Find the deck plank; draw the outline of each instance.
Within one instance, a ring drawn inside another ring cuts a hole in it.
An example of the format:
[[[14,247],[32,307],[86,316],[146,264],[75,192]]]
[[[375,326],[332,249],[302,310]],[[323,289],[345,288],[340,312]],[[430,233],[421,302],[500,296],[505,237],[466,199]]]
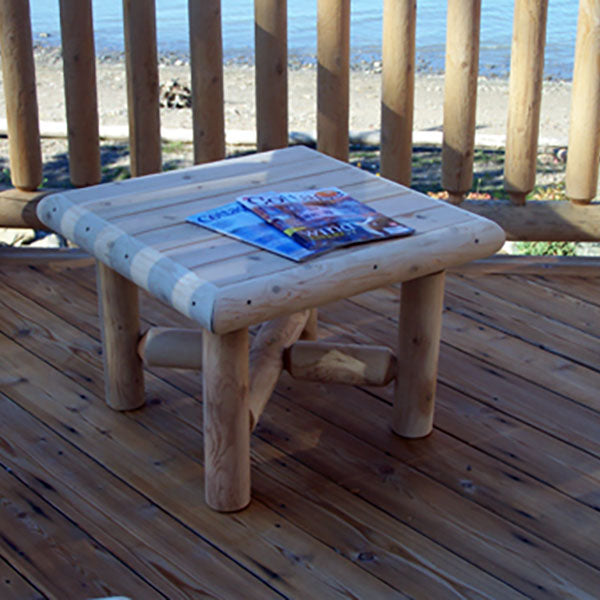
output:
[[[469,283],[457,277],[450,277],[447,284],[446,301],[449,309],[498,329],[509,333],[542,349],[570,359],[592,369],[598,370],[600,366],[596,359],[600,351],[600,338],[582,330],[574,331],[571,325],[540,314],[535,310],[534,305],[543,303],[543,296],[534,293],[537,289],[530,290],[534,307],[524,307],[512,301],[508,301],[498,296],[503,282],[497,282],[495,291],[487,291],[477,287],[476,282]]]
[[[0,556],[0,595],[5,600],[44,600],[42,593],[27,581],[19,572],[14,569],[4,560]]]
[[[455,344],[450,329],[444,331],[443,348],[440,357],[439,379],[444,383],[532,426],[600,457],[600,441],[597,434],[600,424],[600,419],[597,411],[575,402],[569,397],[538,385],[527,378],[527,371],[523,371],[522,365],[507,363],[502,367],[495,363],[492,347],[485,345],[479,356],[474,356]],[[348,306],[340,302],[332,312],[323,307],[320,312],[322,319],[339,330],[342,325],[353,334],[348,338],[381,344],[389,340],[390,322],[395,324],[399,296],[394,288],[379,289],[376,295],[365,294],[351,300]],[[376,310],[389,322],[376,320],[370,312]],[[573,336],[578,336],[575,328]],[[479,325],[472,321],[473,326]]]
[[[119,561],[104,547],[33,492],[13,475],[0,468],[0,487],[3,497],[1,505],[3,530],[0,540],[0,550],[14,566],[47,595],[55,597],[95,597],[111,595],[125,595],[159,600],[162,596],[133,571]]]
[[[437,405],[436,426],[450,434],[549,484],[594,508],[600,506],[599,483],[595,469],[600,447],[597,433],[600,429],[600,415],[564,397],[540,388],[516,375],[468,355],[444,342],[442,348],[439,373],[440,389]],[[346,308],[340,302],[333,311],[325,308],[320,311],[321,318],[330,326],[336,323],[349,323],[350,315],[361,329],[370,314],[352,303]],[[386,343],[387,330],[385,325],[368,327],[371,343]],[[390,403],[393,398],[390,387],[370,390]]]
[[[598,567],[600,563],[596,555],[599,547],[596,532],[598,491],[598,476],[591,461],[570,474],[569,484],[578,488],[576,498],[562,492],[559,487],[569,473],[556,467],[554,475],[557,485],[551,485],[512,466],[501,459],[466,444],[469,438],[458,426],[453,426],[450,434],[437,428],[433,437],[417,444],[400,440],[389,431],[389,405],[373,402],[365,395],[351,390],[344,391],[344,404],[347,409],[341,417],[338,411],[331,408],[336,390],[329,393],[325,390],[308,390],[290,380],[287,385],[289,401],[306,407],[391,457],[443,484],[455,492],[528,531]],[[448,411],[457,395],[441,387],[437,401]],[[397,464],[392,460],[388,467],[396,478]],[[505,446],[516,450],[509,439]],[[585,502],[579,502],[580,495],[585,497]],[[478,446],[478,440],[472,440],[473,445]]]
[[[446,298],[442,339],[466,353],[509,371],[534,383],[541,388],[550,392],[554,391],[594,411],[600,411],[600,400],[596,391],[600,386],[600,371],[583,366],[573,361],[546,351],[538,346],[520,339],[513,334],[495,328],[464,316],[452,309],[452,303]],[[354,301],[366,308],[384,316],[391,314],[385,312],[391,303],[389,296],[394,288],[383,288],[362,295]]]
[[[535,325],[525,332],[520,322],[536,306],[529,299],[527,278],[518,278],[514,299],[510,294],[510,275],[483,281],[457,277],[451,284],[441,360],[436,430],[426,441],[406,442],[392,435],[387,427],[391,387],[376,390],[327,386],[283,378],[253,440],[254,502],[247,512],[225,517],[203,510],[200,384],[197,374],[162,370],[147,374],[150,407],[127,415],[116,415],[103,406],[93,268],[56,266],[33,270],[0,266],[2,392],[32,430],[30,439],[22,429],[19,440],[27,486],[41,494],[33,476],[46,468],[62,491],[69,481],[44,460],[43,444],[31,445],[43,429],[53,448],[67,448],[97,465],[88,476],[72,468],[79,496],[95,473],[106,472],[106,485],[118,478],[135,498],[140,494],[165,512],[165,536],[171,519],[182,523],[191,539],[205,539],[217,550],[216,562],[229,564],[240,576],[288,597],[341,597],[518,598],[571,598],[592,597],[600,586],[599,551],[593,532],[597,529],[600,413],[591,393],[598,377],[592,361],[584,368],[572,343],[596,308],[572,289],[559,291],[534,278],[537,293],[549,302],[555,295],[561,308],[574,302],[582,309],[573,319],[557,307],[545,307],[544,315],[562,335],[551,352],[541,349]],[[397,289],[389,288],[322,308],[321,337],[389,343],[398,308]],[[183,324],[184,318],[142,294],[145,324]],[[95,537],[101,525],[92,512],[87,523],[64,493],[46,498]],[[558,357],[567,363],[560,390],[535,370],[552,368]],[[501,314],[477,314],[473,290],[480,290]],[[119,558],[118,545],[107,536],[101,540]],[[531,362],[508,360],[515,348]],[[192,569],[195,559],[181,560],[180,570]],[[227,586],[221,580],[216,587],[228,598]],[[107,506],[119,520],[117,503]],[[591,329],[583,343],[593,344]],[[497,347],[488,345],[502,333]]]
[[[352,564],[290,523],[285,527],[277,527],[279,517],[258,501],[233,517],[217,514],[205,505],[200,433],[190,430],[195,435],[182,450],[149,433],[147,421],[152,420],[169,431],[172,421],[164,412],[157,419],[157,411],[134,411],[123,416],[105,407],[101,399],[92,395],[89,391],[3,335],[0,345],[0,369],[15,374],[7,386],[0,387],[13,401],[26,408],[76,446],[83,445],[87,453],[100,463],[110,466],[115,475],[129,482],[141,493],[154,499],[157,505],[217,546],[226,547],[232,556],[247,568],[256,571],[284,595],[301,598],[302,590],[312,589],[319,598],[347,598],[348,586],[356,595],[366,597],[369,593],[386,595],[393,593],[393,588],[362,570],[351,568]],[[187,437],[180,421],[177,428],[169,433],[181,444]],[[61,398],[55,398],[48,390],[62,389]],[[199,409],[196,422],[200,422]]]
[[[148,499],[137,493],[72,445],[68,444],[51,430],[4,396],[0,394],[0,409],[5,427],[12,432],[9,451],[3,448],[0,452],[4,464],[33,490],[64,513],[105,547],[110,547],[120,561],[131,566],[164,594],[174,599],[208,595],[212,598],[231,598],[240,589],[246,589],[245,597],[259,599],[280,597],[232,560],[227,561],[223,554],[169,516]],[[180,556],[185,556],[187,561],[181,561]]]
[[[564,286],[565,291],[560,291],[564,287],[559,283],[566,279],[574,279],[563,277],[553,279],[553,287],[549,286],[541,277],[512,276],[471,278],[464,275],[461,279],[472,284],[479,289],[487,291],[501,297],[506,296],[507,285],[510,286],[510,302],[547,318],[553,319],[560,323],[566,324],[579,331],[583,331],[590,335],[600,337],[600,321],[598,317],[598,305],[571,295],[583,289],[581,278],[576,278],[570,283]],[[597,291],[595,300],[600,301]]]
[[[377,554],[379,558],[377,561],[362,561],[360,548],[364,546],[364,539],[357,538],[352,526],[344,537],[350,541],[343,553],[359,563],[363,562],[366,570],[386,570],[384,566],[388,564],[392,565],[391,569],[398,572],[392,578],[389,572],[387,578],[407,586],[407,573],[418,581],[419,589],[433,588],[433,593],[441,593],[440,586],[446,596],[452,587],[473,589],[502,591],[506,592],[506,587],[472,568],[464,561],[445,551],[441,548],[437,548],[425,539],[418,544],[414,538],[420,538],[391,519],[383,519],[385,523],[378,532],[364,533],[370,536],[387,538],[390,531],[399,530],[399,538],[410,537],[414,543],[410,545],[414,548],[425,545],[429,555],[440,555],[436,564],[445,565],[443,579],[440,573],[441,565],[433,568],[418,564],[415,559],[415,565],[405,559],[399,560],[395,553],[386,551],[384,546]],[[200,426],[201,415],[198,406],[188,402],[185,406],[179,405],[177,410],[180,414],[180,421],[170,427],[172,443],[179,443],[184,439],[188,447],[199,447],[199,429],[191,430],[189,423],[196,423]],[[49,347],[42,330],[38,329],[35,335],[30,335],[20,341],[38,352],[44,352]],[[68,342],[61,344],[70,347],[80,346],[76,354],[84,353],[81,331],[71,335],[64,333],[70,328],[64,325],[62,329],[63,339],[69,338]],[[168,416],[154,412],[147,412],[145,423],[146,427],[151,420],[156,428],[171,423]],[[77,359],[70,364],[70,375],[77,381],[85,380],[83,374],[75,374]],[[382,521],[376,510],[366,508],[366,513],[374,513],[364,520],[366,524],[377,520]],[[98,379],[94,376],[87,379],[87,386],[94,389],[97,393],[101,392],[101,386],[93,383]],[[453,582],[457,574],[462,572],[470,573],[467,585],[459,579]],[[41,320],[52,329],[52,316],[39,308],[44,314]],[[46,353],[45,360],[56,361],[59,366],[64,360],[60,357],[51,357],[56,352]],[[22,300],[19,307],[19,312],[31,311],[28,301]],[[94,371],[90,371],[90,366],[84,362],[79,366],[85,372],[99,373],[99,365]],[[387,546],[391,547],[398,546],[402,542],[388,540]],[[312,527],[319,531],[324,527],[315,520]],[[162,398],[163,403],[168,402],[168,396],[163,389]],[[308,515],[314,514],[315,507],[303,511]],[[299,502],[304,498],[296,492]],[[404,553],[409,554],[411,549],[407,547]],[[336,512],[340,512],[342,508],[338,507]],[[352,494],[347,494],[348,498],[352,498]],[[325,496],[321,503],[327,501]],[[267,493],[260,497],[268,497]],[[282,495],[281,491],[275,497]],[[337,528],[339,534],[340,523]],[[340,551],[339,540],[337,546]],[[32,314],[28,318],[33,319]],[[6,313],[9,314],[8,306]]]
[[[378,506],[427,536],[433,537],[441,544],[530,597],[579,597],[586,594],[593,595],[600,584],[598,571],[562,551],[553,543],[545,542],[507,519],[499,517],[459,492],[455,492],[410,464],[397,460],[394,456],[395,447],[400,442],[390,433],[377,432],[389,450],[377,449],[333,424],[313,424],[314,418],[295,408],[296,402],[291,400],[287,408],[294,411],[294,419],[279,425],[286,412],[273,403],[265,415],[264,425],[271,441],[312,469],[318,471],[368,502]],[[431,454],[439,455],[448,451],[447,447],[437,443],[437,435],[427,442]],[[503,496],[508,506],[512,496],[507,489]],[[464,473],[452,471],[446,477],[459,477]],[[465,461],[462,471],[470,464]]]
[[[599,287],[599,282],[598,278],[587,279],[582,277],[567,276],[558,278],[552,278],[546,275],[534,278],[533,281],[549,288],[574,297],[584,301],[594,307],[600,306],[600,297],[598,293]]]

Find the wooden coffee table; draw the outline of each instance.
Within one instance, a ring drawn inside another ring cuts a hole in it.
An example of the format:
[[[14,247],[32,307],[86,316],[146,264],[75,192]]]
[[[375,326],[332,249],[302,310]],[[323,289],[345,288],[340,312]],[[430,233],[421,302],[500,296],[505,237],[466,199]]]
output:
[[[300,378],[382,386],[396,377],[395,407],[390,418],[394,431],[405,437],[421,437],[431,432],[439,346],[445,269],[493,254],[504,241],[503,231],[492,222],[301,146],[51,195],[40,202],[37,215],[48,226],[91,253],[97,259],[105,364],[106,398],[109,405],[118,410],[134,409],[144,404],[143,363],[203,369],[203,385],[206,500],[210,506],[219,511],[239,510],[250,502],[249,436],[283,369]],[[187,216],[233,201],[241,193],[267,191],[293,191],[334,185],[416,230],[413,236],[344,248],[301,264],[185,222]],[[396,352],[380,347],[320,343],[316,339],[315,307],[395,282],[406,282],[402,285],[398,340],[389,340]],[[152,329],[140,337],[137,295],[137,285],[199,323],[201,330]],[[248,326],[263,323],[250,348]]]

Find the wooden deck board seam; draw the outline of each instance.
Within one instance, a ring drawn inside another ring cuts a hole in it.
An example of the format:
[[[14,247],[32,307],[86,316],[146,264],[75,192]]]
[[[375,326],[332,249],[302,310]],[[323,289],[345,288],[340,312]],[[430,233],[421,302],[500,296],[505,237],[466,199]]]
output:
[[[567,327],[573,330],[577,336],[583,335],[584,338],[590,338],[590,342],[597,340],[600,348],[600,326],[597,330],[592,330],[583,323],[577,324],[571,319],[569,319],[572,315],[566,309],[562,315],[563,318],[545,312],[541,315],[546,322],[553,323],[561,327]],[[550,287],[537,283],[531,278],[527,278],[522,280],[511,277],[507,277],[507,285],[523,287],[526,285],[530,285],[554,296],[560,296],[561,302],[567,299],[571,299],[579,302],[592,310],[597,310],[600,316],[600,307],[584,300],[581,300],[565,292],[561,293]],[[536,318],[541,317],[535,312],[534,307],[521,300],[515,300],[514,297],[509,300],[501,296],[499,292],[495,292],[486,287],[483,291],[500,300],[503,300],[521,310],[529,312]],[[460,277],[459,281],[463,281],[473,289],[477,289],[478,284],[477,280]],[[577,318],[582,318],[579,314]]]
[[[458,280],[457,284],[459,288],[466,287],[467,291],[472,290],[476,291],[476,296],[485,302],[486,297],[494,298],[496,302],[507,306],[508,315],[512,317],[515,313],[512,306],[530,315],[532,319],[538,319],[545,323],[553,324],[559,329],[572,330],[578,339],[584,339],[590,343],[597,343],[600,351],[600,334],[591,333],[566,321],[562,321],[550,316],[536,314],[531,307],[519,302],[504,299],[500,295],[489,290],[477,290],[475,282],[468,283]],[[475,309],[468,309],[454,311],[495,329],[527,342],[542,349],[569,359],[589,369],[600,372],[600,368],[583,362],[576,358],[562,353],[546,345],[527,338],[517,332],[485,320],[488,316],[483,312],[479,318]],[[453,298],[460,305],[464,302],[460,291],[456,291],[451,284],[446,291],[446,296]]]
[[[210,545],[230,560],[259,579],[263,583],[269,586],[275,591],[285,597],[281,591],[274,588],[258,574],[250,570],[211,541],[203,536],[197,531],[171,512],[167,511],[160,505],[156,503],[142,491],[134,487],[126,480],[121,477],[91,455],[87,453],[84,449],[76,445],[66,437],[58,431],[42,422],[37,416],[10,398],[10,400],[41,424],[47,428],[64,442],[70,445],[77,452],[81,453],[115,478],[138,494],[145,498],[146,500],[190,531],[192,533]],[[395,520],[399,521],[404,525],[410,528],[418,534],[428,539],[437,545],[443,548],[460,559],[472,564],[464,557],[456,553],[450,548],[445,546],[438,541],[412,526],[407,522],[401,520],[392,514],[388,515]],[[274,447],[285,454],[288,460],[295,460],[305,468],[328,480],[335,484],[336,482],[323,474],[313,470],[310,466],[303,463],[279,448],[260,435],[259,430],[256,435],[266,444]],[[15,343],[40,360],[48,364],[51,368],[55,369],[57,368],[42,357],[23,346],[16,340],[4,332],[0,332],[0,334],[10,338]],[[350,557],[346,557],[353,565],[358,567],[373,576],[381,580],[385,584],[389,586],[389,583],[366,569],[358,562],[353,561]],[[487,573],[501,582],[508,585],[506,582],[478,566],[473,564],[475,567]],[[188,393],[186,391],[167,381],[168,385],[184,393]],[[382,510],[375,503],[368,502],[375,510]],[[160,436],[150,428],[146,430],[152,435]],[[278,513],[284,520],[289,521],[282,513]],[[90,397],[94,395],[92,391],[88,390]],[[80,382],[66,375],[76,383]],[[161,438],[167,443],[171,445],[167,439]],[[139,425],[145,428],[144,424],[138,422]],[[307,533],[313,537],[315,536],[306,530]],[[337,550],[333,547],[329,546],[333,551]],[[88,335],[83,330],[82,335]],[[518,591],[512,585],[510,587]],[[44,307],[40,305],[41,308],[46,308]],[[276,391],[276,395],[279,395]],[[292,522],[293,525],[297,526]],[[96,397],[95,399],[99,401]]]
[[[536,348],[558,357],[569,361],[581,367],[600,374],[600,366],[596,367],[589,364],[542,343],[538,343],[531,339],[514,331],[487,321],[483,316],[480,318],[468,310],[453,307],[445,306],[445,311],[451,312],[458,314],[475,322],[484,325],[489,328],[512,337]],[[461,297],[448,291],[447,296],[459,301]],[[598,338],[600,352],[600,337],[599,340]]]
[[[0,395],[12,403],[40,425],[39,426],[71,448],[76,455],[81,455],[108,474],[126,488],[147,501],[153,507],[184,528],[197,538],[215,550],[228,561],[231,562],[270,589],[279,596],[285,598],[284,594],[275,588],[267,581],[241,563],[234,557],[230,555],[209,539],[204,536],[175,515],[166,510],[146,494],[138,489],[121,476],[110,469],[103,463],[75,444],[67,437],[59,431],[47,424],[36,415],[1,391]],[[46,503],[53,507],[67,519],[95,540],[96,538],[90,534],[60,507],[50,500],[43,498]],[[17,476],[19,480],[35,494],[42,498],[37,491]],[[0,464],[8,471],[15,473],[15,469]],[[123,560],[117,558],[121,563],[126,564]],[[129,567],[135,574],[135,568]],[[99,543],[102,547],[106,545]],[[34,354],[39,360],[40,357]]]
[[[119,480],[162,510],[164,512],[229,558],[232,559],[227,553],[179,518],[174,514],[164,509],[161,505],[156,503],[141,490],[137,489],[128,482],[92,456],[77,446],[57,430],[50,428],[55,434],[70,445],[81,452]],[[145,429],[152,435],[160,439],[166,444],[178,453],[183,454],[183,450],[172,444],[168,439],[163,437],[151,428],[138,421],[134,421],[137,425]],[[44,358],[29,350],[4,332],[0,332],[0,335],[8,338],[14,343],[33,356],[46,364],[53,370],[58,371],[58,369]],[[251,571],[246,567],[244,568],[272,589],[272,585],[267,582],[258,574]],[[87,390],[90,397],[97,402],[102,402],[92,391]],[[62,375],[78,385],[83,385],[68,375],[64,374]],[[196,459],[186,455],[186,457],[196,463],[201,467],[203,465]],[[299,527],[291,521],[286,520],[293,529]],[[376,577],[370,572],[361,568],[364,573],[371,577]],[[285,597],[285,594],[280,590],[274,589],[278,594]],[[271,513],[272,509],[261,503]],[[131,415],[125,413],[125,416],[131,418]],[[387,587],[390,587],[389,583],[384,582]],[[319,544],[323,544],[312,536]],[[233,559],[237,564],[240,561]],[[23,408],[18,402],[14,402]],[[349,561],[354,565],[353,561]]]
[[[540,275],[532,278],[532,281],[537,284],[560,292],[566,295],[569,295],[580,300],[596,307],[600,310],[600,299],[596,302],[592,300],[586,295],[581,296],[577,294],[577,288],[565,290],[561,281],[562,278],[558,279],[558,282],[552,280],[546,276]],[[577,277],[574,279],[581,279],[582,282],[587,280],[587,278],[581,277]]]
[[[566,357],[557,354],[519,337],[512,332],[506,332],[486,322],[480,321],[468,315],[464,315],[445,306],[443,310],[456,313],[463,318],[478,324],[499,332],[518,341],[531,346],[537,350],[562,358],[592,372],[600,371],[600,370],[590,368],[585,365],[581,365],[570,357]],[[600,408],[596,409],[586,404],[559,391],[521,374],[519,372],[506,369],[511,374],[535,385],[541,389],[558,395],[582,408],[586,409],[594,413],[600,413]],[[489,364],[493,369],[498,367],[490,361],[494,358],[487,359],[473,354],[461,347],[450,343],[443,334],[441,344],[449,346],[461,351],[465,354]],[[397,318],[381,313],[375,313],[385,317],[393,323],[397,322]],[[355,303],[353,299],[349,297],[348,302]]]
[[[64,519],[81,532],[91,541],[124,567],[134,576],[142,581],[159,594],[166,598],[154,584],[148,580],[110,550],[110,548],[101,542],[87,531],[79,524],[68,515],[62,511],[61,507],[57,506],[45,498],[20,477],[15,470],[1,463],[0,466],[3,469],[33,495],[39,499],[43,505],[51,507]],[[15,402],[4,393],[3,395],[13,402]],[[28,411],[16,403],[22,410]],[[56,432],[48,428],[56,434]]]
[[[600,565],[594,565],[582,557],[534,531],[526,527],[521,523],[511,520],[506,516],[479,502],[466,494],[462,494],[440,479],[436,478],[425,470],[421,469],[413,464],[407,464],[407,467],[436,483],[444,486],[447,490],[463,499],[473,503],[482,509],[488,511],[514,527],[521,529],[533,537],[540,539],[559,550],[586,564],[600,573]],[[367,440],[357,436],[354,432],[347,430],[338,423],[334,423],[321,415],[304,407],[300,407],[318,419],[324,421],[333,427],[338,427],[346,434],[369,446],[378,452],[382,452],[382,450]],[[465,440],[446,432],[441,428],[434,425],[435,429],[453,438],[496,461],[506,464],[511,469],[519,470],[514,466],[504,462],[497,457],[481,449]],[[599,507],[581,502],[542,480],[536,479],[542,485],[559,493],[566,498],[594,511],[598,511]],[[299,462],[308,468],[310,467],[295,456],[289,458]],[[394,515],[389,515],[399,520],[404,524],[411,527],[410,523],[403,521]],[[280,390],[274,393],[290,400],[294,398],[287,398]],[[381,400],[375,393],[369,392],[369,395]],[[414,528],[419,534],[427,536],[424,532]],[[528,473],[521,471],[527,477],[535,478]],[[391,455],[397,461],[402,462],[401,458],[397,458]],[[260,437],[260,425],[256,432]],[[465,556],[458,555],[463,559],[468,560]],[[362,497],[367,502],[371,502],[366,498]],[[385,509],[372,505],[381,510]],[[327,477],[324,473],[320,474]]]
[[[21,579],[28,585],[32,588],[40,595],[38,600],[44,600],[46,597],[40,589],[23,573],[14,565],[10,563],[9,558],[0,553],[0,560],[5,564],[7,569],[8,569],[15,574],[15,576]]]
[[[400,519],[392,514],[389,515],[395,520],[397,520],[405,525],[409,527],[421,535],[423,535],[429,539],[433,542],[442,547],[446,550],[450,552],[462,560],[464,560],[470,564],[471,564],[471,560],[470,562],[466,557],[456,553],[451,548],[447,547],[443,544],[440,544],[440,542],[429,536],[420,531],[412,526],[408,523]],[[488,573],[488,575],[492,576],[498,580],[499,581],[506,584],[503,580],[490,573],[485,569],[483,569],[479,566],[478,566],[473,563],[476,567],[484,572]],[[325,474],[317,472],[316,470],[316,473],[328,480],[334,483],[336,482],[333,480]],[[308,465],[304,464],[300,461],[297,461],[301,463],[306,468],[310,470],[315,470]],[[376,508],[376,509],[381,510],[381,507],[376,507],[378,506],[369,502],[369,504]],[[260,434],[259,435],[263,441],[264,442],[269,443],[268,441],[264,440]],[[288,455],[287,455],[289,460],[290,459],[295,457]],[[144,493],[139,490],[135,490],[139,493],[143,494]],[[169,513],[173,518],[177,518],[175,516],[170,513]],[[46,362],[44,358],[40,359],[47,363],[47,360]],[[153,435],[159,435],[154,432],[153,431]],[[37,354],[29,352],[35,356]],[[50,364],[51,368],[56,368],[51,365]],[[93,396],[93,393],[89,392],[91,393],[89,394]],[[435,478],[431,480],[435,481]],[[19,346],[18,342],[16,342]],[[515,586],[511,586],[509,587],[513,587]]]

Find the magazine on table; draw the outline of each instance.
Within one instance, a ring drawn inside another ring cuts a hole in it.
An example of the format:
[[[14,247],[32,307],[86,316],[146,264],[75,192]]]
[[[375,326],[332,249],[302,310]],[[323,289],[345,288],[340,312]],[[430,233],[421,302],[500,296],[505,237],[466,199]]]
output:
[[[410,235],[414,230],[376,211],[367,205],[353,198],[338,188],[331,187],[316,190],[282,193],[273,192],[239,197],[238,201],[266,221],[305,247],[312,250],[327,250],[346,245],[403,236]]]
[[[233,202],[214,209],[199,213],[188,217],[187,221],[251,244],[279,255],[297,261],[303,261],[322,252],[310,250],[298,244],[290,237],[268,223],[238,202]]]
[[[288,193],[269,192],[264,194],[241,196],[237,201],[187,217],[187,221],[226,235],[296,261],[302,261],[341,246],[394,237],[410,235],[414,230],[397,222],[349,196],[337,188]]]

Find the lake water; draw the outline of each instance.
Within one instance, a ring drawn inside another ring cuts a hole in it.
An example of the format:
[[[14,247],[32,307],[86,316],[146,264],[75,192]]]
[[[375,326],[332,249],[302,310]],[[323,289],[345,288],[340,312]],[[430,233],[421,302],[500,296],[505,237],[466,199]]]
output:
[[[509,68],[514,0],[482,0],[480,72],[486,75],[506,76]],[[569,78],[572,71],[577,21],[578,0],[549,0],[545,77]],[[417,63],[420,70],[439,72],[443,70],[446,21],[446,0],[417,0]],[[354,63],[369,62],[380,59],[383,0],[352,0],[351,41],[352,59]],[[224,52],[227,59],[234,60],[247,60],[252,58],[253,33],[253,0],[222,0]],[[316,0],[288,0],[288,43],[290,56],[302,61],[313,61],[316,50]],[[188,46],[187,0],[156,0],[159,52],[185,54]],[[123,50],[122,0],[93,0],[93,7],[97,50],[99,54]],[[35,42],[59,45],[58,0],[31,0],[32,24]]]

